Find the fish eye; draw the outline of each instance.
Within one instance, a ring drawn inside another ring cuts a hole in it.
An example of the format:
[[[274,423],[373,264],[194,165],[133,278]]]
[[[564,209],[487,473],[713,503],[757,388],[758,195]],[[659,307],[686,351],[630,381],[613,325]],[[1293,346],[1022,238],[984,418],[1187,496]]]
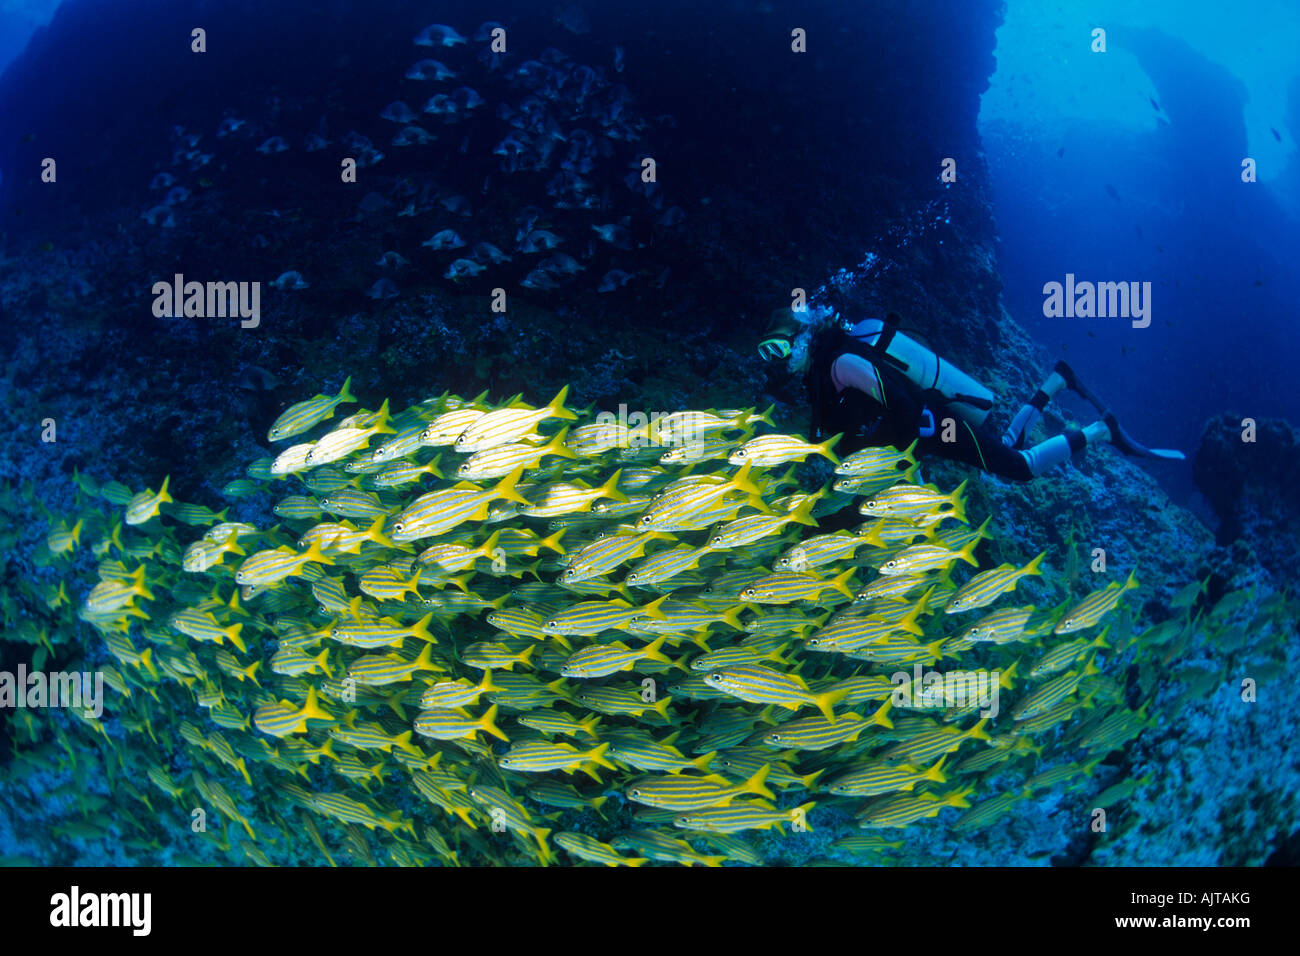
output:
[[[403,531],[404,527],[403,522],[396,522],[393,526],[393,532],[399,533]]]
[[[746,596],[751,597],[755,595],[756,591],[754,587],[750,587],[745,589],[746,590],[742,593]]]
[[[639,789],[635,789],[630,792],[630,796],[637,797],[641,796],[641,792]]]
[[[712,540],[712,544],[720,544],[723,540],[721,535],[716,535]]]
[[[778,733],[773,733],[768,736],[768,740],[772,742],[777,742],[781,739],[781,735]]]
[[[893,560],[890,560],[883,566],[887,568],[893,568],[897,566],[897,562]]]
[[[820,645],[820,639],[810,639],[806,642],[808,646],[813,647]]]

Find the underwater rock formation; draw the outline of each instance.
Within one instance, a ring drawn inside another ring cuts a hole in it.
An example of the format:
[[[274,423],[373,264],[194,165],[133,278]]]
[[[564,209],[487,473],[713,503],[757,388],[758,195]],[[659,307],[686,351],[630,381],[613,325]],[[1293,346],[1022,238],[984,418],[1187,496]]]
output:
[[[1225,546],[1239,540],[1251,546],[1259,562],[1281,583],[1292,579],[1300,562],[1300,444],[1300,434],[1284,420],[1265,418],[1254,423],[1252,440],[1244,440],[1247,429],[1243,415],[1226,413],[1208,422],[1193,463],[1195,481],[1220,518],[1215,540]]]

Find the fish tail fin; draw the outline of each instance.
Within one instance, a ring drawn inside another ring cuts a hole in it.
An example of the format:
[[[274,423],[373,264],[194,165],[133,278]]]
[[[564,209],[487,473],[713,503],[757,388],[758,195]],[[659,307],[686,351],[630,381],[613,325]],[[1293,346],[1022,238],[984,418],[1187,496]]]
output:
[[[640,610],[641,615],[650,617],[656,620],[664,620],[666,616],[661,609],[661,605],[669,598],[666,594],[642,606]]]
[[[820,499],[820,495],[811,495],[806,499],[789,514],[789,521],[817,528],[818,522],[812,516],[813,508]]]
[[[704,754],[690,761],[690,765],[703,773],[709,773],[709,766],[716,757],[719,751],[715,750]]]
[[[545,548],[554,552],[562,555],[566,553],[566,549],[560,544],[560,539],[568,529],[567,527],[562,527],[553,534],[539,540],[537,544],[538,551]]]
[[[943,772],[943,766],[948,758],[946,756],[941,758],[930,768],[923,774],[925,780],[941,783],[947,782],[946,776]]]
[[[617,469],[604,484],[600,486],[601,497],[609,498],[618,502],[627,503],[628,500],[625,494],[618,489],[618,485],[621,478],[622,469]]]
[[[766,782],[771,770],[771,764],[763,764],[741,787],[742,791],[775,800],[775,794],[767,787]]]
[[[385,547],[398,548],[399,546],[388,537],[384,532],[387,515],[379,515],[363,535],[364,538]]]
[[[819,695],[813,695],[816,705],[828,721],[834,723],[836,719],[833,709],[834,705],[842,701],[850,692],[849,688],[832,689]]]
[[[328,556],[323,552],[319,538],[312,540],[306,552],[303,553],[303,564],[311,562],[333,565],[333,558]]]
[[[971,805],[967,798],[973,794],[975,790],[974,786],[961,790],[955,791],[944,798],[941,802],[947,806],[962,808],[969,808]]]
[[[158,495],[158,503],[174,503],[174,498],[168,493],[170,476],[168,474],[164,479]]]
[[[546,839],[552,831],[546,828],[538,828],[532,831],[539,847],[539,858],[543,865],[548,865],[553,858],[550,850],[546,842]]]
[[[739,615],[747,608],[743,607],[732,607],[719,616],[721,620],[737,630],[744,630],[745,626],[741,620]]]
[[[851,566],[831,580],[831,584],[832,588],[837,591],[846,596],[852,601],[855,597],[854,592],[848,587],[847,583],[853,576],[857,569]]]
[[[550,454],[569,459],[577,459],[578,455],[571,450],[565,442],[569,432],[569,426],[565,426],[545,445],[545,453]]]
[[[348,375],[336,398],[336,404],[340,404],[345,402],[354,404],[357,400],[350,390],[351,379]]]
[[[145,580],[146,567],[143,563],[135,569],[131,576],[133,584],[132,589],[137,595],[147,600],[153,600],[154,597]]]
[[[332,721],[336,718],[320,706],[317,694],[316,687],[309,687],[307,699],[300,713],[300,717],[307,719],[315,719]]]
[[[970,479],[964,479],[950,495],[950,500],[953,507],[952,511],[947,515],[963,523],[968,523],[965,508],[964,492]]]
[[[913,607],[897,622],[897,626],[901,629],[918,636],[923,635],[924,631],[916,622],[923,614],[929,613],[929,599],[935,588],[931,586],[921,597]]]
[[[246,645],[241,635],[243,627],[243,623],[236,623],[222,631],[226,638],[243,653],[247,651]]]
[[[978,537],[969,542],[957,552],[958,556],[969,564],[978,568],[979,564],[978,560],[974,555],[975,549],[981,541]]]
[[[590,751],[586,756],[590,761],[608,769],[617,770],[617,765],[610,761],[605,755],[611,744],[607,741]]]
[[[1003,688],[1009,690],[1013,689],[1013,679],[1018,676],[1016,671],[1020,661],[1018,660],[1013,663],[1001,673],[998,679],[998,684]]]
[[[649,644],[642,649],[643,658],[663,663],[671,664],[673,661],[661,652],[661,648],[667,640],[669,635],[665,634]]]
[[[806,790],[810,789],[825,772],[828,768],[823,768],[798,778]]]
[[[747,494],[761,499],[762,492],[750,477],[752,465],[748,460],[731,479],[731,483],[734,488]]]
[[[1041,552],[1025,566],[1022,573],[1027,576],[1041,576],[1041,566],[1046,554],[1046,551]]]
[[[533,504],[515,489],[522,476],[525,468],[521,465],[508,475],[501,479],[492,491],[493,497],[505,499],[529,506]]]
[[[894,725],[888,715],[893,710],[893,701],[892,696],[886,699],[882,704],[865,723],[883,727],[887,729],[893,729]]]
[[[412,577],[403,583],[401,594],[410,593],[418,600],[420,598],[419,587],[421,576],[421,571],[417,568]]]
[[[422,751],[412,743],[413,731],[407,730],[393,738],[393,746],[412,754],[423,757],[426,755]]]
[[[577,415],[563,406],[568,397],[569,385],[566,383],[552,400],[547,407],[550,417],[553,417],[570,420],[577,420]]]
[[[433,643],[426,643],[412,663],[414,670],[434,670],[432,658]]]
[[[990,736],[985,729],[989,722],[989,718],[983,718],[973,727],[968,736],[972,739],[978,739],[986,741],[992,740]]]
[[[376,415],[376,425],[372,426],[373,429],[372,434],[396,434],[396,430],[391,427],[391,415],[389,409],[389,401],[386,397]]]
[[[479,726],[485,731],[508,743],[509,739],[496,724],[496,718],[499,707],[497,704],[492,704],[479,722]]]
[[[841,438],[843,433],[838,433],[825,441],[815,446],[815,451],[835,464],[839,464],[840,459],[833,454],[832,450],[838,443]]]

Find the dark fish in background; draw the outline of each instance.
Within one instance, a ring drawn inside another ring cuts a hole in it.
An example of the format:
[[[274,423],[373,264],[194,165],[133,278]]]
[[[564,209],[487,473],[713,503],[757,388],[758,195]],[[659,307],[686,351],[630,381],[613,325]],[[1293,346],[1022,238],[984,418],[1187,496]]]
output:
[[[1105,190],[1110,197],[1117,202],[1120,202],[1120,197],[1117,191],[1113,185],[1107,183],[1105,186]]]
[[[247,365],[242,368],[237,377],[237,386],[242,389],[253,392],[274,390],[280,383],[279,379],[267,370],[255,365]]]
[[[1149,100],[1153,108],[1157,112],[1161,112],[1161,108],[1157,101],[1152,97],[1149,96]]]
[[[1270,127],[1270,130],[1275,139],[1279,142],[1281,142],[1282,138],[1279,132],[1274,128]]]
[[[1058,148],[1057,154],[1058,158],[1063,158],[1064,153],[1065,151],[1064,147]]]

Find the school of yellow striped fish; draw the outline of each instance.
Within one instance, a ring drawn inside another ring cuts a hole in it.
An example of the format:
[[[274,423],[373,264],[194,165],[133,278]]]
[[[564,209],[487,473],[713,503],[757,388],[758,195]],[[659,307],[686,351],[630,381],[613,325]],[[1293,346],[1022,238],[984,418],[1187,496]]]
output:
[[[276,519],[262,528],[174,498],[168,479],[140,492],[78,476],[78,516],[53,522],[42,560],[55,566],[90,548],[100,580],[82,593],[71,579],[46,598],[98,632],[107,651],[105,721],[74,717],[74,730],[102,745],[116,801],[172,801],[188,820],[197,807],[216,820],[199,838],[266,865],[269,847],[307,835],[324,864],[340,858],[415,865],[592,863],[598,865],[762,863],[772,836],[796,841],[828,820],[851,819],[863,830],[835,847],[872,860],[900,845],[901,830],[948,811],[961,831],[991,825],[1049,787],[1086,787],[1097,764],[1150,726],[1151,715],[1127,706],[1118,659],[1168,654],[1169,628],[1109,636],[1105,620],[1138,584],[1133,573],[1045,609],[1013,598],[1024,580],[1042,577],[1042,558],[980,570],[974,551],[991,526],[968,521],[963,485],[950,493],[921,483],[911,451],[875,447],[839,459],[833,447],[777,432],[768,414],[750,408],[675,412],[631,428],[566,407],[567,387],[545,406],[438,395],[393,414],[387,404],[341,417],[339,406],[356,402],[346,385],[286,409],[267,434],[277,450],[224,489],[232,499],[270,490]],[[998,686],[997,714],[933,681],[910,679],[917,664],[928,674],[959,669]],[[809,457],[826,458],[836,474],[819,490],[802,488],[797,473]],[[818,518],[847,507],[861,515],[857,528],[819,533]],[[1006,793],[988,781],[1018,765],[1026,782]]]

